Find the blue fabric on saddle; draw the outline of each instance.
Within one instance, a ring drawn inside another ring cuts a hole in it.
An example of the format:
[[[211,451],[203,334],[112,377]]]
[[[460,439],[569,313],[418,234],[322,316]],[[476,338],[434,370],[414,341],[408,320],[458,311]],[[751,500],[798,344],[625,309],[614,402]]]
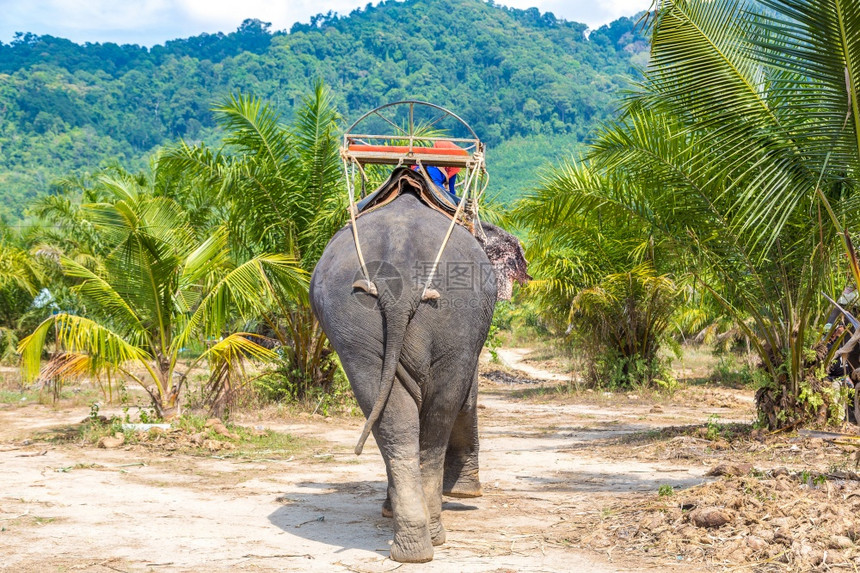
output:
[[[453,218],[457,208],[444,191],[433,184],[428,183],[425,176],[407,167],[399,167],[394,169],[389,177],[379,188],[357,203],[358,215],[371,211],[388,203],[404,192],[411,190],[429,207],[441,212],[449,218]]]

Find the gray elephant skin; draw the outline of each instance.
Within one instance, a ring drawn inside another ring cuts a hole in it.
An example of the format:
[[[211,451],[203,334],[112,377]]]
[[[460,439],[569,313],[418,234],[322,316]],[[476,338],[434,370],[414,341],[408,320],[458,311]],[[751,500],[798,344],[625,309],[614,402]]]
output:
[[[445,531],[441,521],[442,493],[456,497],[480,497],[476,404],[478,359],[489,330],[497,295],[497,275],[480,242],[462,226],[456,224],[441,258],[429,296],[423,296],[425,283],[451,221],[422,203],[413,192],[405,192],[388,204],[359,217],[357,224],[361,248],[374,289],[358,288],[364,283],[350,224],[336,233],[327,246],[314,271],[310,288],[311,306],[338,355],[358,401],[384,459],[388,477],[388,498],[382,513],[393,512],[394,538],[390,558],[403,562],[424,562],[433,559],[433,546],[445,543]],[[514,271],[500,282],[524,277],[524,261],[518,241],[514,255],[523,261],[507,263]],[[495,261],[495,269],[505,269],[506,263]],[[355,452],[360,453],[363,442],[361,438]]]

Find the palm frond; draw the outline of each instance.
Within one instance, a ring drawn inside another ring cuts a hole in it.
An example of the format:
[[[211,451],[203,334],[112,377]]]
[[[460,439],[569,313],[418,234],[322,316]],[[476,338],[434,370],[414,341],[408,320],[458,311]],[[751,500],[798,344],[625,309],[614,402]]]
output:
[[[271,361],[277,359],[277,353],[259,343],[269,341],[265,337],[251,333],[239,332],[233,333],[219,341],[204,352],[200,358],[215,363],[225,363],[233,366],[240,361],[248,358],[263,361]]]
[[[216,283],[184,324],[180,333],[174,341],[174,346],[180,348],[186,345],[194,334],[201,333],[208,336],[220,334],[231,315],[229,310],[234,310],[244,318],[258,316],[270,310],[274,298],[284,300],[306,300],[309,281],[308,275],[293,258],[286,255],[261,255],[243,263],[234,269]]]
[[[42,368],[38,375],[44,380],[50,380],[55,378],[59,378],[64,380],[71,379],[82,378],[93,373],[96,368],[90,355],[82,353],[66,352],[60,352],[50,359]]]
[[[765,249],[772,245],[781,229],[797,211],[810,201],[815,179],[790,129],[791,122],[775,108],[770,93],[774,71],[758,59],[752,46],[757,33],[758,15],[753,1],[729,1],[679,0],[665,3],[653,41],[652,59],[643,92],[635,98],[637,105],[664,112],[682,119],[706,145],[693,160],[693,177],[703,183],[711,180],[716,162],[706,160],[715,156],[720,157],[718,177],[728,183],[724,192],[735,200],[739,216],[731,220],[745,235]]]
[[[339,154],[338,132],[342,119],[334,107],[331,93],[321,82],[317,82],[312,96],[308,96],[297,110],[295,120],[291,130],[295,143],[298,176],[301,181],[302,195],[309,209],[295,212],[300,218],[296,222],[302,244],[301,251],[304,269],[312,269],[318,259],[328,239],[346,221],[345,196],[342,187],[342,164]]]
[[[104,319],[115,327],[135,345],[140,344],[147,338],[147,331],[137,313],[103,276],[98,275],[84,265],[64,256],[61,260],[66,276],[84,280],[74,289],[87,301],[92,302]]]
[[[90,364],[109,364],[118,366],[133,360],[148,360],[152,357],[144,350],[127,342],[123,336],[89,319],[78,316],[60,313],[45,320],[28,336],[19,342],[18,351],[22,357],[21,362],[22,378],[26,381],[31,381],[39,375],[41,358],[47,335],[53,326],[56,337],[58,348],[74,354],[87,354],[90,358]]]
[[[32,296],[36,294],[44,280],[44,274],[30,254],[21,249],[0,244],[0,288],[7,288],[11,287],[21,289]]]
[[[216,268],[221,267],[227,263],[229,257],[228,240],[229,236],[226,228],[222,226],[215,229],[210,236],[186,257],[181,272],[180,285],[184,286],[193,284]]]
[[[220,124],[224,127],[228,134],[224,142],[235,147],[243,153],[253,155],[273,168],[277,169],[291,153],[291,146],[285,131],[279,123],[279,117],[273,109],[258,98],[238,94],[230,97],[229,101],[213,109]]]

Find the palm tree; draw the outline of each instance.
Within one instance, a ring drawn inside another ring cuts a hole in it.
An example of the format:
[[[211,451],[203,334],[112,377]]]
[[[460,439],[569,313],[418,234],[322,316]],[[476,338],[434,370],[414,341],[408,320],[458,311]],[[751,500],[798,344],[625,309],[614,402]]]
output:
[[[658,353],[667,341],[671,320],[679,300],[679,289],[671,275],[666,272],[668,265],[643,224],[622,212],[598,213],[569,208],[592,193],[606,193],[604,187],[615,183],[579,162],[562,165],[549,174],[537,190],[520,201],[513,214],[514,219],[530,231],[527,253],[533,277],[527,291],[540,299],[548,323],[567,333],[575,350],[584,358],[588,381],[596,385],[617,386],[647,385],[666,376],[665,367]]]
[[[834,278],[844,229],[859,213],[854,191],[860,159],[860,117],[856,87],[860,72],[860,5],[838,0],[660,0],[654,12],[651,61],[643,82],[631,95],[621,118],[598,135],[589,163],[617,183],[574,197],[560,197],[555,209],[592,214],[622,213],[638,220],[691,270],[699,286],[711,295],[750,340],[771,380],[757,395],[762,421],[774,427],[796,424],[812,416],[826,417],[835,397],[816,373],[825,356],[812,350],[822,335],[817,326],[824,306],[819,291],[841,291]]]
[[[0,362],[10,362],[15,356],[22,321],[45,281],[45,274],[36,258],[18,245],[16,239],[10,235],[0,240]]]
[[[97,178],[99,202],[82,205],[78,214],[91,226],[105,255],[87,260],[88,265],[62,253],[59,257],[64,274],[77,283],[74,288],[85,310],[79,314],[61,311],[43,321],[20,345],[24,379],[94,375],[121,376],[140,384],[149,394],[158,417],[168,417],[180,412],[180,394],[189,372],[202,362],[210,365],[210,383],[218,383],[226,370],[236,368],[243,358],[273,359],[275,355],[262,344],[259,336],[235,330],[232,325],[237,315],[250,319],[269,311],[273,298],[301,298],[306,291],[307,276],[290,255],[261,253],[249,258],[230,248],[230,233],[226,227],[214,228],[203,241],[197,238],[186,213],[175,200],[153,195],[143,179],[119,172]],[[208,347],[187,365],[180,362],[180,353],[194,341],[204,341]],[[41,365],[42,352],[51,331],[56,339],[55,354],[45,365]]]
[[[311,272],[328,240],[345,223],[347,216],[347,199],[343,189],[338,136],[341,119],[335,110],[329,90],[319,83],[297,109],[292,124],[286,127],[272,108],[256,98],[237,95],[215,109],[217,120],[226,133],[223,147],[214,152],[202,144],[191,146],[184,144],[166,152],[160,164],[169,171],[187,175],[217,198],[225,212],[227,225],[236,248],[251,255],[261,251],[290,253],[307,273]],[[276,309],[264,315],[261,331],[278,339],[278,352],[290,397],[302,398],[314,388],[329,389],[336,371],[334,355],[304,296],[300,299],[275,299]]]

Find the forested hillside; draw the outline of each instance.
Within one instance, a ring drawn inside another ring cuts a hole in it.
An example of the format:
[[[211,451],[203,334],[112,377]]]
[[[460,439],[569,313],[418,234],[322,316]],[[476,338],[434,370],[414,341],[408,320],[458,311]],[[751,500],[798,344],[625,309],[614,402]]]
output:
[[[631,19],[622,19],[585,37],[585,26],[531,10],[506,9],[478,0],[409,0],[370,6],[344,17],[319,16],[286,32],[271,32],[267,24],[251,19],[231,34],[205,34],[148,49],[135,45],[97,44],[79,45],[60,38],[22,34],[10,44],[0,44],[0,184],[5,198],[0,215],[17,219],[32,198],[46,192],[57,178],[80,173],[117,161],[129,168],[139,168],[156,147],[183,137],[192,141],[218,138],[210,107],[236,92],[252,93],[272,102],[286,117],[317,78],[323,78],[333,91],[339,111],[348,119],[381,103],[413,97],[450,107],[472,124],[490,145],[490,166],[494,171],[494,192],[510,197],[522,184],[516,180],[546,160],[581,143],[596,122],[611,115],[618,92],[645,62],[648,46]]]

